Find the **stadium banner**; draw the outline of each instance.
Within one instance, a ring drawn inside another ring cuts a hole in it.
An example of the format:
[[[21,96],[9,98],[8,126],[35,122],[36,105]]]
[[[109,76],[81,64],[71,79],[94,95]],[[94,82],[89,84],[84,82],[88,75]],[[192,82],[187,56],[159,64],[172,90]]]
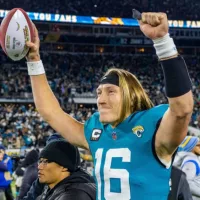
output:
[[[112,25],[131,26],[135,26],[135,27],[139,26],[137,20],[129,18],[121,18],[103,17],[83,16],[70,15],[62,14],[39,13],[37,13],[39,12],[27,12],[27,13],[31,19],[32,20],[38,21],[57,22],[71,23],[84,24],[95,24]],[[194,21],[186,20],[188,21],[178,20],[169,20],[169,25],[170,27],[179,28],[200,28],[200,21]],[[0,9],[0,16],[1,18],[5,17],[9,10],[6,10]]]

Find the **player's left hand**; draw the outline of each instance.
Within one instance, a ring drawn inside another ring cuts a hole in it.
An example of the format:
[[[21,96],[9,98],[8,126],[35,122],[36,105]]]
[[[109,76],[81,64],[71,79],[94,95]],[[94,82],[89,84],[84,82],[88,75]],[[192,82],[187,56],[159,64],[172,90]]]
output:
[[[145,36],[153,40],[154,39],[160,38],[164,36],[168,33],[169,28],[167,16],[165,13],[152,13],[148,12],[150,13],[142,13],[142,19],[140,20],[139,21],[141,31],[143,32]]]
[[[26,57],[27,61],[30,62],[39,61],[40,59],[39,46],[40,48],[40,41],[38,31],[35,25],[33,23],[34,27],[34,37],[33,42],[26,42],[26,44],[30,49]]]

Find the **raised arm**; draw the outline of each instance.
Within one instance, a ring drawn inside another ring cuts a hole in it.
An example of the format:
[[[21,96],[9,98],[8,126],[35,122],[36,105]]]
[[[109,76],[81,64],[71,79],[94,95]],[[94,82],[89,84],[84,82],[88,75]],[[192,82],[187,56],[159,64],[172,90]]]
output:
[[[43,66],[42,62],[40,59],[39,48],[40,40],[39,42],[38,32],[36,28],[35,29],[34,43],[28,42],[27,45],[30,49],[29,53],[27,56],[27,60],[28,70],[31,80],[32,89],[35,103],[37,109],[40,114],[51,126],[54,129],[59,133],[71,143],[75,145],[83,148],[88,149],[88,144],[84,135],[84,125],[77,121],[62,110],[48,83]]]
[[[191,90],[191,83],[187,69],[186,65],[183,58],[179,56],[175,45],[172,38],[168,35],[168,20],[166,14],[162,13],[143,13],[142,18],[140,22],[140,27],[143,33],[148,37],[153,40],[157,55],[160,61],[162,66],[165,79],[165,84],[166,94],[168,98],[169,104],[169,108],[164,115],[161,122],[156,134],[155,146],[156,150],[158,156],[167,160],[170,160],[172,155],[178,146],[186,136],[189,122],[192,114],[193,108],[193,98]]]

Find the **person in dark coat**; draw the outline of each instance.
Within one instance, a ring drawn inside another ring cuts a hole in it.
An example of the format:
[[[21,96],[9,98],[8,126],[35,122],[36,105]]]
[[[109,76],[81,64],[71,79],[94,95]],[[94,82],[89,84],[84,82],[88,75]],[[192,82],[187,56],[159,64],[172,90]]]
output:
[[[38,196],[42,194],[43,190],[44,190],[45,184],[39,182],[39,181],[38,177],[33,183],[26,196],[22,198],[19,198],[19,200],[35,200]],[[53,141],[64,140],[62,136],[56,133],[55,133],[50,136],[49,137],[46,142],[46,145]]]
[[[78,168],[76,172],[75,173],[71,175],[71,179],[69,179],[69,182],[78,180],[78,181],[82,183],[86,183],[87,182],[92,184],[88,187],[91,187],[92,193],[95,193],[96,187],[95,185],[95,181],[93,177],[84,170],[82,168]],[[38,178],[32,185],[26,196],[22,199],[19,200],[34,200],[39,196],[41,195],[45,187],[45,184],[40,183]],[[92,199],[91,197],[91,200],[95,200],[95,194]],[[80,184],[79,186],[81,186]],[[95,189],[93,189],[94,187]]]
[[[64,140],[59,140],[57,141],[51,142],[41,151],[39,160],[38,165],[38,172],[39,182],[47,185],[42,194],[35,200],[75,200],[73,199],[80,200],[95,200],[96,196],[96,188],[95,184],[90,182],[90,176],[84,171],[80,169],[80,155],[78,150],[76,147]]]
[[[31,187],[27,193],[27,194],[26,196],[22,198],[18,198],[18,200],[34,200],[39,196],[41,195],[45,187],[45,184],[40,183],[38,177],[33,183]]]
[[[75,186],[80,189],[77,190],[82,190],[86,192],[88,191],[88,195],[93,195],[89,198],[92,200],[95,200],[96,196],[96,187],[94,178],[84,170],[80,167],[80,155],[78,151],[77,152],[77,162],[75,163],[76,171],[72,173],[68,179],[64,181],[66,186],[67,187],[71,185],[75,185]],[[47,187],[45,188],[46,183],[41,183],[38,178],[32,185],[26,196],[22,199],[18,199],[21,200],[36,200],[37,197],[40,198],[42,193],[43,193],[43,197],[47,195],[46,192],[48,191],[44,190],[49,187]],[[65,141],[61,136],[57,134],[54,134],[50,136],[47,141],[47,145],[51,143],[51,142],[60,141]],[[73,189],[69,187],[68,190],[72,190]],[[65,157],[63,160],[67,159],[66,156]],[[79,184],[75,184],[75,182],[77,183]]]
[[[168,197],[168,200],[192,200],[192,197],[188,182],[187,183],[186,174],[184,172],[176,167],[172,166],[171,179],[171,189],[170,193]]]
[[[27,195],[27,193],[31,187],[31,186],[36,179],[37,179],[38,175],[37,164],[39,157],[39,151],[34,149],[27,153],[27,154],[24,161],[23,160],[22,167],[26,168],[25,169],[25,172],[23,177],[22,184],[20,188],[18,199],[23,199],[23,197]]]
[[[96,187],[94,178],[83,169],[80,167],[79,167],[81,163],[80,164],[80,159],[78,155],[76,166],[77,169],[76,172],[75,172],[71,174],[71,178],[69,179],[69,183],[77,180],[78,178],[78,182],[83,183],[90,183],[92,184],[88,185],[90,193],[93,194],[95,193],[96,195]],[[36,200],[36,198],[42,194],[45,189],[45,184],[40,182],[38,178],[32,185],[26,196],[22,199],[22,198],[18,200]],[[46,144],[47,146],[50,142],[59,141],[65,141],[65,139],[63,139],[63,137],[58,134],[52,134],[48,139]],[[79,184],[80,190],[82,185],[84,188],[84,184]],[[94,194],[91,200],[95,200],[95,196]],[[81,154],[77,154],[79,155]]]

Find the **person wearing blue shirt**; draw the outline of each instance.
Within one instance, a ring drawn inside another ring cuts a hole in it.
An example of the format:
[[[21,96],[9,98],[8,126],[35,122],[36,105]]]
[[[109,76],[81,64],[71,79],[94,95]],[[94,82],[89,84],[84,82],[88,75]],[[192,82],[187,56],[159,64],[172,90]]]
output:
[[[141,18],[139,20],[140,28],[144,35],[153,41],[155,50],[163,69],[166,95],[168,98],[169,105],[161,105],[154,107],[146,92],[136,77],[131,73],[122,69],[109,69],[100,81],[97,91],[97,100],[98,112],[92,115],[85,124],[79,122],[63,111],[51,90],[46,77],[44,67],[40,59],[39,48],[39,37],[36,27],[34,41],[25,43],[30,48],[27,58],[28,73],[30,75],[34,99],[37,109],[43,118],[59,133],[71,143],[80,147],[90,150],[94,161],[94,174],[97,184],[97,200],[167,200],[170,189],[169,183],[171,171],[171,161],[177,148],[187,134],[187,129],[193,109],[193,98],[191,90],[191,82],[184,59],[179,55],[173,40],[169,35],[168,19],[165,13],[142,13]]]
[[[12,179],[11,175],[12,173],[12,161],[10,157],[5,153],[5,147],[2,145],[0,145],[0,199],[3,200],[5,199],[5,194],[6,190],[8,190],[10,186]]]

